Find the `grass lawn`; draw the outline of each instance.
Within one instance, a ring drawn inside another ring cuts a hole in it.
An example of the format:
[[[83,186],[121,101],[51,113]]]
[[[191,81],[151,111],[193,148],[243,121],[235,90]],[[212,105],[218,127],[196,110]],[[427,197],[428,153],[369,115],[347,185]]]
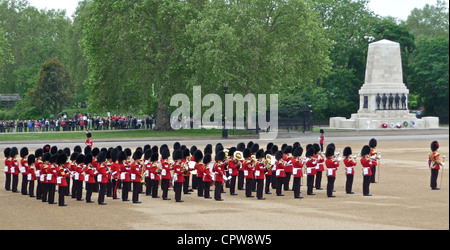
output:
[[[183,129],[171,131],[157,131],[140,129],[138,130],[111,130],[107,131],[101,130],[96,131],[91,129],[92,139],[116,139],[137,138],[160,137],[222,137],[222,129]],[[75,140],[86,139],[85,131],[80,131],[70,132],[66,131],[64,132],[42,132],[20,133],[4,133],[0,134],[0,141],[22,141],[45,140]],[[229,130],[229,135],[247,135],[248,133],[244,130]]]

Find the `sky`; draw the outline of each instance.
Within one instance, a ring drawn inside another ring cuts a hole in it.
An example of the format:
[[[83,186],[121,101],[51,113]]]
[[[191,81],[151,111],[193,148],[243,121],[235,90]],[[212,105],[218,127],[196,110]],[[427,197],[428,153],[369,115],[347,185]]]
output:
[[[381,16],[392,16],[397,18],[401,20],[406,20],[411,11],[415,8],[423,8],[427,4],[434,5],[436,2],[436,0],[370,0],[369,4],[369,8],[377,14]],[[79,0],[27,0],[31,5],[36,7],[39,9],[66,9],[67,16],[71,17],[75,10],[78,4]],[[449,0],[445,0],[448,7]]]

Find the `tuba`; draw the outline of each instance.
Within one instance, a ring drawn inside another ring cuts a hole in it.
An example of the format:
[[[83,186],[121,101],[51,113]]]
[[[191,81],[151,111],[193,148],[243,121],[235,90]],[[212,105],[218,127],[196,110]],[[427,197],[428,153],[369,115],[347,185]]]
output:
[[[239,161],[243,159],[243,153],[240,151],[235,151],[233,155],[234,158]]]

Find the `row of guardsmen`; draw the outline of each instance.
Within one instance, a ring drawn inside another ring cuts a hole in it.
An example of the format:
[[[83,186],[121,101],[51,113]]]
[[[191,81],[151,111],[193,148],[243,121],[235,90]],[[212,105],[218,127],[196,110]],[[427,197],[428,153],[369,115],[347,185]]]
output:
[[[210,199],[210,187],[214,185],[214,199],[221,202],[225,187],[229,189],[230,195],[237,195],[236,190],[245,190],[246,197],[254,197],[252,192],[256,192],[257,199],[264,200],[263,193],[271,195],[270,188],[276,189],[276,196],[284,196],[283,191],[293,191],[294,198],[304,198],[300,195],[301,181],[305,174],[307,178],[307,195],[315,195],[312,189],[321,190],[322,172],[326,172],[327,180],[327,197],[333,197],[336,172],[342,160],[345,166],[346,184],[346,194],[352,194],[353,177],[358,155],[352,155],[351,147],[345,147],[342,156],[335,152],[335,145],[331,143],[327,145],[325,152],[321,152],[320,147],[317,143],[307,145],[303,157],[303,147],[297,142],[292,145],[283,144],[280,149],[272,143],[268,143],[265,150],[251,141],[246,144],[242,142],[235,147],[225,148],[219,142],[215,147],[215,154],[210,143],[201,151],[194,145],[190,149],[178,142],[174,142],[172,156],[166,143],[160,147],[147,145],[143,148],[137,147],[133,154],[130,148],[115,147],[98,149],[85,146],[83,153],[80,146],[75,146],[72,153],[69,148],[59,149],[55,146],[46,145],[35,150],[34,154],[29,154],[27,147],[21,148],[20,155],[16,147],[4,148],[5,160],[5,189],[18,192],[19,173],[22,175],[21,193],[45,202],[66,206],[65,196],[70,196],[78,201],[93,203],[92,192],[98,192],[98,204],[106,206],[105,195],[117,200],[120,191],[122,201],[129,201],[128,193],[132,191],[132,203],[140,203],[138,194],[143,193],[154,198],[159,198],[158,191],[161,186],[163,200],[170,200],[168,193],[170,185],[175,190],[175,202],[183,202],[181,194],[189,194],[196,188],[198,196]],[[376,139],[371,139],[368,145],[363,146],[360,153],[363,177],[363,196],[370,196],[369,186],[374,180],[377,163],[381,157],[380,153],[375,151]],[[58,186],[58,202],[54,202],[56,186]],[[87,191],[83,200],[83,185]],[[291,178],[294,178],[290,189]],[[147,192],[143,192],[145,186]]]

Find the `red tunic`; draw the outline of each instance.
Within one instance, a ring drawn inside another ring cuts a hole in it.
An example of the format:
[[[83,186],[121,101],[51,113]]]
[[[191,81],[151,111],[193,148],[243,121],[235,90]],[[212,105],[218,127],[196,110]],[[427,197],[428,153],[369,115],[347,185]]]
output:
[[[354,170],[354,166],[356,166],[356,162],[348,158],[345,158],[343,162],[346,167],[346,169],[345,174],[348,175],[354,175],[355,171]]]
[[[297,160],[294,158],[293,159],[293,177],[303,177],[302,169],[304,165],[304,164],[301,163],[301,161]]]
[[[338,161],[335,161],[330,158],[332,157],[328,157],[325,162],[325,163],[327,167],[327,176],[330,177],[336,177],[336,173],[337,169],[339,166],[340,165]]]

